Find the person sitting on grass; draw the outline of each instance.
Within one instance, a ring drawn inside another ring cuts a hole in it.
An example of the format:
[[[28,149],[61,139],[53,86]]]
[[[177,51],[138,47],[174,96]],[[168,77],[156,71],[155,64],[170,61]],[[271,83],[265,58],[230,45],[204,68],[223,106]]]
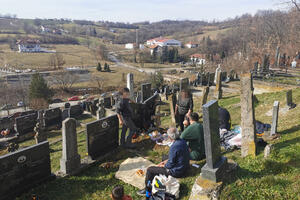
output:
[[[117,185],[119,186],[114,187],[112,191],[111,196],[112,200],[133,200],[132,197],[128,196],[129,195],[124,195],[124,190],[123,186]]]
[[[204,136],[204,132],[202,124],[199,123],[199,115],[196,113],[190,113],[192,114],[188,115],[190,123],[190,125],[181,133],[180,138],[186,141],[188,144],[190,151],[190,159],[193,160],[201,160],[205,158]]]
[[[148,181],[152,182],[152,181],[156,175],[163,175],[167,176],[171,175],[172,177],[179,178],[185,175],[185,174],[189,168],[189,160],[190,162],[188,147],[185,141],[179,138],[180,134],[176,128],[170,128],[167,132],[169,138],[173,143],[170,148],[169,153],[168,160],[166,160],[162,162],[156,166],[153,166],[148,168],[146,173],[145,184],[147,187]],[[141,196],[145,196],[146,194],[146,188],[137,192],[137,194]]]

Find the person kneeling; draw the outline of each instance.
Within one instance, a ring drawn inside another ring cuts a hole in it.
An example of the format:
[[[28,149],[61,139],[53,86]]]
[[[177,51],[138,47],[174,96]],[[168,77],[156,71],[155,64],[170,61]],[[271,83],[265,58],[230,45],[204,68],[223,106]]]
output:
[[[171,175],[172,177],[179,178],[183,176],[187,171],[189,167],[189,160],[190,162],[188,147],[185,141],[179,138],[179,133],[177,129],[175,128],[170,128],[167,132],[169,138],[173,143],[170,148],[168,160],[164,161],[156,166],[150,167],[147,169],[145,181],[145,185],[147,186],[148,182],[152,182],[152,181],[156,175],[163,175],[167,176]],[[144,196],[146,193],[146,189],[145,189],[138,191],[138,195]]]
[[[191,126],[190,124],[182,133],[180,137],[180,138],[186,140],[190,149],[190,159],[193,160],[200,160],[205,158],[204,136],[203,126],[198,122],[199,120],[199,115],[196,113],[191,113],[189,116],[188,115]]]

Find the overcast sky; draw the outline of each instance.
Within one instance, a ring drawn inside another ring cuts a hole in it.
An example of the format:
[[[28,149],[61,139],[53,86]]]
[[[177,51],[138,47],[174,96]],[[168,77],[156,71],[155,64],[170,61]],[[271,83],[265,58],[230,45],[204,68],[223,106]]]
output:
[[[157,21],[165,19],[182,20],[186,19],[193,20],[211,20],[215,19],[220,20],[246,13],[254,14],[257,10],[270,9],[278,9],[277,0],[0,0],[0,13],[5,14],[9,13],[14,14],[21,18],[68,18],[73,19],[102,20],[126,22]]]

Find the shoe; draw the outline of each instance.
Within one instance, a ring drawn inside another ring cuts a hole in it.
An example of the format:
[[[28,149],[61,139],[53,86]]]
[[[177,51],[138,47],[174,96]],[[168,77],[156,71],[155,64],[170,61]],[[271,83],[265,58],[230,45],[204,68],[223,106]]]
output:
[[[142,190],[137,191],[137,195],[142,196],[146,196],[146,189],[142,189]]]

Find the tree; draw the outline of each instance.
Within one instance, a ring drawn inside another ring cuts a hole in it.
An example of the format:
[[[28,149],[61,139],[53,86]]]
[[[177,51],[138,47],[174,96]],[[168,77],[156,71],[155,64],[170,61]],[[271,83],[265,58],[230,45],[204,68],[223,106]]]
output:
[[[76,74],[71,72],[67,72],[63,71],[64,72],[55,73],[57,74],[52,75],[52,79],[53,83],[54,83],[62,90],[68,92],[77,81],[78,83],[79,78]]]
[[[155,88],[159,88],[163,85],[164,81],[164,80],[163,76],[161,72],[156,72],[156,73],[151,75],[150,77],[150,81],[153,87]]]
[[[93,75],[92,77],[92,81],[95,82],[95,86],[96,85],[99,92],[102,92],[104,85],[107,80],[107,79],[104,78],[96,75]]]
[[[66,63],[62,54],[60,53],[56,53],[51,55],[50,55],[49,60],[49,64],[51,67],[52,65],[54,69],[59,69]]]
[[[53,93],[52,91],[48,86],[44,78],[38,73],[37,73],[32,76],[31,81],[29,88],[29,96],[30,100],[37,99],[43,99],[47,101],[51,101],[50,100],[53,95]]]
[[[98,63],[97,67],[97,71],[101,72],[102,70],[102,68],[101,63]]]
[[[104,65],[104,71],[106,72],[110,72],[110,67],[106,62]]]

